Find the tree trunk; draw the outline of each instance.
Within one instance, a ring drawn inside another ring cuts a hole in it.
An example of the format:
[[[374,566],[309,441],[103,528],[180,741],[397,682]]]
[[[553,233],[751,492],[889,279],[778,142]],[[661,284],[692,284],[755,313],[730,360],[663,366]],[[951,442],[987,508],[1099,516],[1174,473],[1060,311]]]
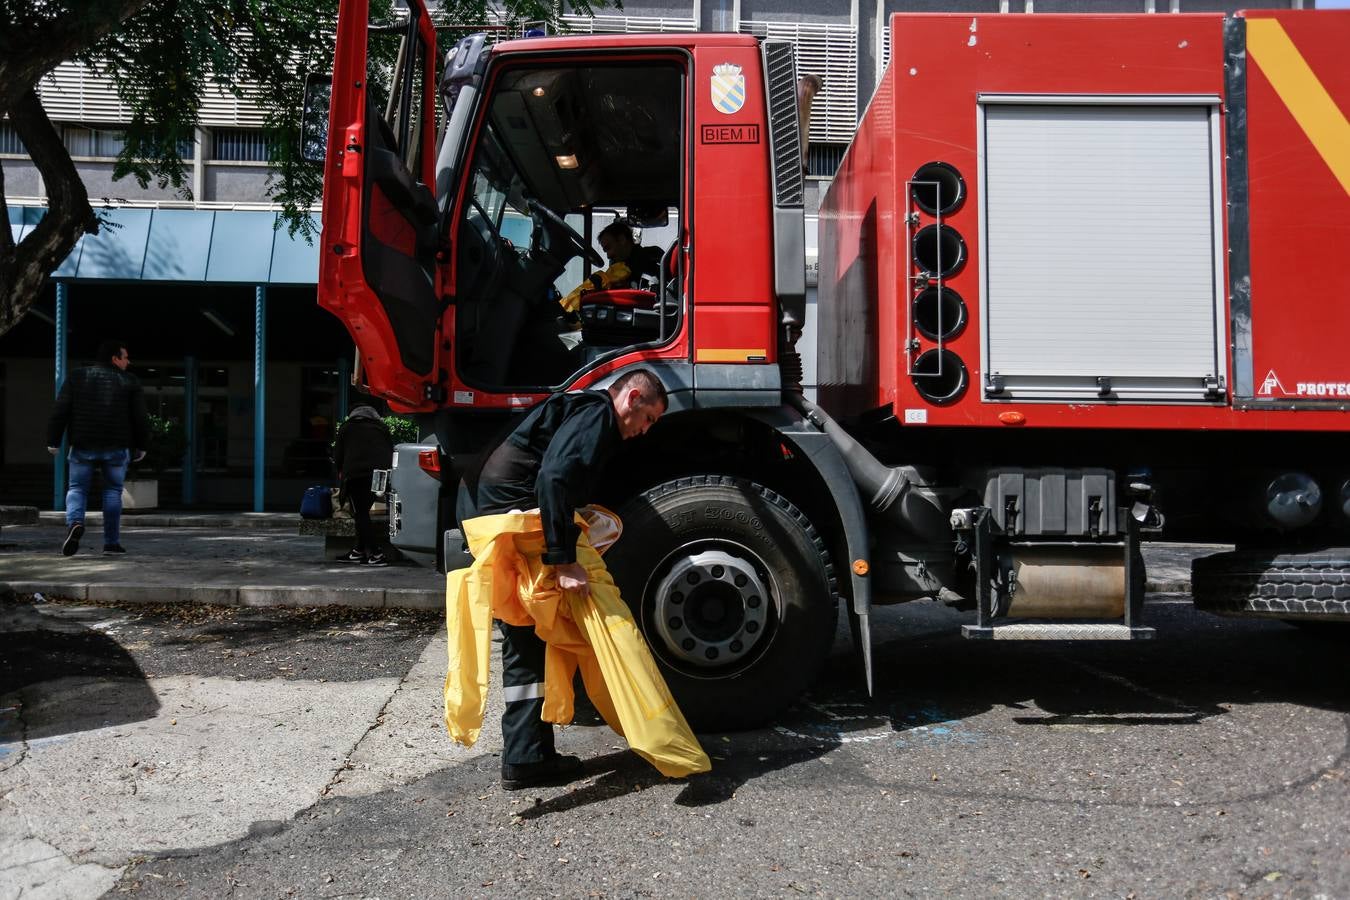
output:
[[[103,0],[99,3],[81,3],[77,14],[55,15],[24,33],[12,30],[3,37],[4,52],[0,54],[0,114],[7,115],[43,178],[49,196],[48,213],[25,239],[16,245],[11,234],[3,191],[3,172],[0,172],[0,214],[4,214],[0,237],[0,336],[14,326],[37,300],[51,272],[63,261],[84,233],[96,233],[100,224],[88,201],[87,192],[61,138],[47,116],[36,93],[37,81],[63,62],[90,48],[128,19],[148,6],[151,0]]]
[[[85,233],[98,233],[99,222],[89,203],[87,192],[60,136],[48,118],[35,91],[30,88],[9,111],[11,122],[48,188],[48,212],[30,233],[16,246],[10,233],[0,236],[0,336],[16,324],[39,297],[50,273],[56,269]],[[0,192],[0,207],[6,202]]]

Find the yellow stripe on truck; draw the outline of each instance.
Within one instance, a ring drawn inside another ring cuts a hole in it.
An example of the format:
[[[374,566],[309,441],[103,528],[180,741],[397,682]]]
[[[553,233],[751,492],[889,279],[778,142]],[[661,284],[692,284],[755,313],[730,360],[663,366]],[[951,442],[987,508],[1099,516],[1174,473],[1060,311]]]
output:
[[[1350,195],[1350,124],[1278,21],[1264,18],[1247,20],[1247,49],[1307,137],[1332,171],[1346,193]]]
[[[765,359],[767,355],[765,348],[733,349],[699,349],[696,353],[696,362],[746,362],[756,357],[761,361]]]

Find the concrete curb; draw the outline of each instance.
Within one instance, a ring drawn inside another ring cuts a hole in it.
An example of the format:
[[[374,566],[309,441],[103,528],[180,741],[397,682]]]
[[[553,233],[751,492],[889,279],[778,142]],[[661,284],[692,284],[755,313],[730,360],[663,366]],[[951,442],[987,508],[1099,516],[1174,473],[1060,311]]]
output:
[[[1191,583],[1187,580],[1177,580],[1173,581],[1146,581],[1145,588],[1145,593],[1189,593],[1191,590]]]
[[[124,527],[171,527],[269,530],[297,529],[301,519],[298,513],[242,513],[220,514],[181,512],[158,512],[136,513],[128,511],[123,514],[122,523]],[[64,513],[45,511],[40,513],[38,526],[65,528]],[[86,515],[85,526],[102,526],[102,512],[91,512]]]
[[[260,607],[305,607],[338,606],[373,609],[440,610],[444,605],[444,592],[411,589],[347,588],[326,588],[256,585],[220,587],[186,587],[157,584],[57,582],[43,581],[15,581],[7,583],[15,594],[41,593],[47,596],[94,602],[135,604],[163,604],[180,603],[206,605]],[[0,584],[0,596],[5,593]]]

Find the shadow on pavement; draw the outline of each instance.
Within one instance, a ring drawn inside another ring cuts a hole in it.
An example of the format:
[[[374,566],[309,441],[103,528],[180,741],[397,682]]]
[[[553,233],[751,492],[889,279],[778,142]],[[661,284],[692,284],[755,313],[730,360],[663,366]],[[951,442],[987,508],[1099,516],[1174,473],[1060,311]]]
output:
[[[144,720],[156,716],[160,703],[137,662],[116,640],[77,620],[44,616],[35,605],[24,603],[0,604],[0,742],[29,741]]]
[[[997,708],[1011,709],[1013,727],[1037,731],[1050,727],[1092,729],[1186,729],[1245,704],[1284,703],[1350,713],[1350,693],[1344,690],[1345,633],[1329,629],[1312,633],[1276,622],[1219,620],[1177,603],[1149,610],[1160,636],[1154,641],[1020,644],[964,641],[955,627],[923,623],[910,635],[882,640],[875,648],[875,696],[865,695],[851,654],[835,654],[812,693],[768,728],[728,735],[698,735],[713,760],[713,771],[689,778],[675,802],[684,806],[704,806],[727,801],[747,782],[824,756],[850,742],[889,740],[900,748],[982,742],[965,721]],[[624,751],[587,761],[587,774],[605,773],[593,783],[538,805],[524,815],[530,819],[598,802],[663,782],[662,776],[631,752]]]
[[[776,742],[768,731],[757,733],[762,739],[785,746],[814,742],[825,748],[888,736],[902,747],[938,738],[955,743],[975,743],[964,721],[998,708],[1013,710],[1011,721],[1016,727],[1039,730],[1050,727],[1153,729],[1184,729],[1228,713],[1235,705],[1284,703],[1341,713],[1350,712],[1350,693],[1345,690],[1344,664],[1347,633],[1329,629],[1312,632],[1267,620],[1224,620],[1194,611],[1187,603],[1153,605],[1147,616],[1158,629],[1157,640],[1133,642],[979,642],[962,640],[955,628],[920,628],[914,635],[888,639],[875,646],[875,695],[869,698],[861,687],[850,657],[836,655],[809,696],[779,719]],[[766,771],[780,766],[770,754]]]

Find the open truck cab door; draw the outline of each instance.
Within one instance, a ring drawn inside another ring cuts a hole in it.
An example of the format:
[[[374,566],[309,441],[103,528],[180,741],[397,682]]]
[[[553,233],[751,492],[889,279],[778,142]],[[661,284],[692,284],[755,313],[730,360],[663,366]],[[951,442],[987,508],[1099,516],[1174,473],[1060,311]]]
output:
[[[368,0],[343,0],[340,11],[325,160],[319,303],[342,319],[354,339],[367,383],[377,393],[409,411],[431,411],[444,393],[440,354],[442,309],[436,260],[441,244],[434,185],[436,128],[434,83],[437,66],[436,35],[422,0],[409,0],[407,21],[381,27],[368,23]]]
[[[496,54],[483,34],[465,37],[446,56],[439,85],[435,33],[422,0],[409,2],[407,23],[385,26],[368,23],[368,0],[342,0],[326,154],[320,303],[344,320],[359,350],[362,372],[370,389],[405,411],[428,413],[448,407],[512,408],[562,388],[586,387],[631,358],[689,358],[685,334],[689,53],[681,49],[558,46],[543,39],[534,53]],[[610,277],[613,261],[601,256],[603,230],[616,223],[633,226],[637,252],[624,277]],[[559,303],[585,281],[587,289],[580,302]],[[437,129],[438,94],[445,104]]]

